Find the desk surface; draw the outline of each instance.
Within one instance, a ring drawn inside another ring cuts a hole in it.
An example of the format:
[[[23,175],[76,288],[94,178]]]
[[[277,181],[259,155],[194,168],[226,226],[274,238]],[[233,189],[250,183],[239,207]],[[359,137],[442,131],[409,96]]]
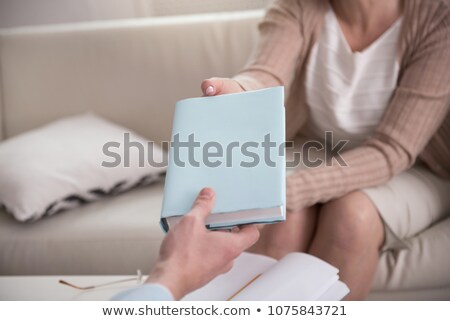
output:
[[[77,300],[84,301],[109,300],[112,296],[121,291],[132,287],[138,284],[138,280],[124,282],[117,284],[105,286],[90,290],[80,290],[58,283],[61,279],[79,286],[90,286],[95,285],[133,278],[137,276],[130,275],[126,276],[0,276],[0,301],[14,301],[18,300],[23,301],[68,301]]]
[[[100,284],[135,277],[132,275],[119,276],[0,276],[0,301],[103,301],[108,300],[117,293],[137,285],[137,281],[131,281],[114,285],[102,287],[92,290],[77,290],[65,285],[59,284],[60,279],[67,281],[79,286],[87,286]],[[444,287],[437,289],[428,289],[412,291],[405,291],[397,292],[393,291],[379,292],[371,292],[367,300],[448,300],[450,297],[450,287]]]

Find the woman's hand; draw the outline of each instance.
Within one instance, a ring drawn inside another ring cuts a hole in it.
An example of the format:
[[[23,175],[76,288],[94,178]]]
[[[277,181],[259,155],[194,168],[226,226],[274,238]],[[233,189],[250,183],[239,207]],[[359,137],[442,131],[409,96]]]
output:
[[[235,228],[232,232],[220,231],[210,231],[205,228],[205,221],[213,207],[215,195],[212,189],[204,188],[198,196],[190,212],[168,233],[161,246],[159,258],[146,283],[158,283],[167,287],[177,301],[190,292],[206,284],[218,275],[226,272],[231,269],[234,259],[259,239],[259,232],[255,226],[248,225],[241,228]]]
[[[201,86],[202,91],[204,96],[213,96],[217,95],[234,93],[243,92],[244,90],[237,81],[229,78],[210,78],[202,81]]]

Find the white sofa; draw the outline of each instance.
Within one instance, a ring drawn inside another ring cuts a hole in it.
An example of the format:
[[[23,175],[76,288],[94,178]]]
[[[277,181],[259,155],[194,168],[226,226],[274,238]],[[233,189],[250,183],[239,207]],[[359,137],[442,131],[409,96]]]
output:
[[[65,116],[91,110],[106,118],[132,129],[150,140],[161,142],[169,139],[175,100],[200,95],[200,80],[210,76],[231,76],[243,66],[257,38],[256,24],[262,15],[261,11],[242,12],[155,18],[150,19],[10,29],[0,31],[0,141]],[[18,223],[0,209],[0,275],[91,274],[133,274],[138,268],[147,271],[156,257],[163,234],[158,224],[162,194],[162,184],[134,190],[122,195],[91,204],[28,224]],[[387,252],[382,255],[370,299],[450,299],[450,219],[446,219],[411,240],[409,250]],[[445,266],[436,267],[432,258],[446,256]]]

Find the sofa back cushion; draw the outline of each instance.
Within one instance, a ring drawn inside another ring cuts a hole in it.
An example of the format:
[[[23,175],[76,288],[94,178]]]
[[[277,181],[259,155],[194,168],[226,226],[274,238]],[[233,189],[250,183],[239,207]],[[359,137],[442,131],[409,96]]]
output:
[[[1,75],[1,64],[0,66],[0,140],[1,142],[4,136],[3,115],[3,97],[2,92]],[[1,49],[1,44],[0,46],[0,51]]]
[[[257,38],[257,23],[263,15],[262,11],[239,12],[102,22],[28,28],[5,29],[0,32],[0,64],[1,70],[0,89],[3,93],[0,122],[4,139],[43,125],[56,119],[86,111],[92,111],[123,126],[130,128],[148,139],[160,142],[170,138],[172,116],[175,102],[179,99],[201,95],[200,84],[202,79],[213,76],[231,76],[243,67]]]

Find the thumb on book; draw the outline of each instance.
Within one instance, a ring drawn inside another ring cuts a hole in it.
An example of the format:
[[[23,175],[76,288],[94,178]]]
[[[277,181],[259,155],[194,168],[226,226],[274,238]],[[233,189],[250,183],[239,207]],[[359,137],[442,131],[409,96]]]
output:
[[[214,205],[215,195],[214,190],[206,187],[202,189],[194,202],[194,203],[191,210],[188,215],[197,216],[198,216],[203,219],[206,219],[209,214],[210,214],[212,210]]]
[[[202,92],[204,96],[213,96],[217,95],[235,93],[245,91],[241,86],[236,80],[228,78],[222,78],[214,77],[212,78],[206,79],[202,81],[201,86]]]

